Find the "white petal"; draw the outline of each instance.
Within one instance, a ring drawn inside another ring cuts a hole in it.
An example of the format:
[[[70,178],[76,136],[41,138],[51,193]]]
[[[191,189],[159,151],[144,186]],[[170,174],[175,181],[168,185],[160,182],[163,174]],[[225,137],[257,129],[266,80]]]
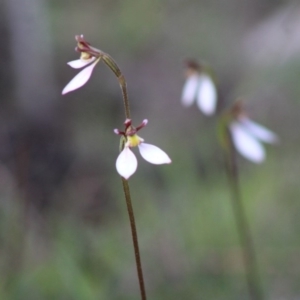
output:
[[[215,112],[217,100],[217,95],[216,88],[211,78],[206,75],[201,75],[200,78],[200,84],[197,95],[197,103],[199,108],[203,113],[207,115],[211,115]]]
[[[144,143],[142,143],[137,147],[139,147],[140,153],[143,158],[147,161],[153,164],[166,164],[171,163],[171,159],[169,157],[164,151],[157,147],[156,146]]]
[[[199,76],[197,75],[191,75],[193,76],[189,76],[186,81],[183,88],[181,100],[182,104],[187,107],[191,105],[195,99],[198,86],[199,86]]]
[[[67,63],[69,66],[75,69],[78,69],[83,67],[89,64],[95,60],[97,58],[93,57],[87,60],[84,60],[80,59],[74,60]]]
[[[279,139],[277,135],[268,129],[261,125],[245,117],[244,117],[239,120],[251,134],[260,140],[264,142],[273,144],[279,141]]]
[[[76,75],[65,87],[62,92],[63,95],[67,93],[77,89],[83,86],[89,79],[96,64],[97,64],[98,60],[97,59],[94,63],[89,66],[85,68]]]
[[[119,174],[126,179],[127,179],[132,175],[134,174],[137,168],[137,160],[134,154],[130,149],[129,147],[125,147],[119,155],[116,162],[116,168]]]
[[[248,132],[245,129],[241,124],[237,122],[233,122],[230,126],[230,129],[233,143],[236,148],[237,151],[246,158],[256,163],[261,163],[265,158],[265,151],[261,143],[254,137]]]

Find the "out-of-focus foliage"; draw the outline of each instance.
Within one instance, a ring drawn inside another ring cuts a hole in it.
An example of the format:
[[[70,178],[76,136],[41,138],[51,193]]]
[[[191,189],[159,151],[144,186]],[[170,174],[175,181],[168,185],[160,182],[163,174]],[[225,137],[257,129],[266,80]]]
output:
[[[25,48],[12,49],[14,38],[12,27],[16,20],[10,20],[7,3],[13,0],[5,0],[0,6],[0,31],[2,35],[0,70],[0,242],[0,299],[11,300],[140,299],[128,219],[120,180],[115,169],[119,139],[113,132],[113,128],[121,128],[124,121],[121,93],[117,80],[104,64],[97,66],[91,80],[81,89],[62,97],[59,92],[77,72],[67,66],[65,62],[78,58],[75,48],[74,34],[84,34],[87,40],[116,59],[127,79],[134,125],[147,118],[150,124],[139,133],[147,142],[159,145],[169,154],[173,161],[172,165],[155,167],[139,159],[139,168],[130,181],[141,249],[142,260],[149,299],[247,299],[243,265],[223,165],[223,157],[217,141],[215,118],[204,118],[195,106],[185,110],[180,104],[180,93],[184,81],[182,61],[186,58],[195,58],[209,63],[215,71],[219,89],[220,109],[224,109],[238,97],[243,96],[251,118],[277,132],[281,140],[278,147],[268,147],[267,160],[259,167],[240,159],[242,192],[256,246],[261,275],[268,299],[298,299],[300,294],[299,285],[300,274],[298,263],[300,218],[299,158],[300,140],[297,130],[300,118],[299,99],[300,52],[280,50],[272,52],[272,59],[257,61],[258,54],[268,53],[272,39],[267,38],[274,30],[261,32],[280,15],[285,15],[277,25],[288,35],[298,26],[295,21],[300,9],[297,1],[248,0],[206,1],[155,0],[43,1],[43,14],[38,16],[38,22],[49,22],[44,26],[34,26],[36,30],[47,28],[51,43],[48,51],[37,51],[40,59],[52,57],[50,63],[54,97],[48,100],[53,106],[51,111],[38,111],[35,116],[25,113],[17,92],[16,56]],[[48,89],[50,82],[37,77],[31,79],[30,93],[34,96]],[[35,50],[44,49],[42,38],[32,46]],[[29,23],[32,18],[24,18],[24,31]],[[32,32],[25,41],[39,35]],[[33,17],[38,12],[32,7],[30,11]],[[30,65],[36,72],[40,64]]]

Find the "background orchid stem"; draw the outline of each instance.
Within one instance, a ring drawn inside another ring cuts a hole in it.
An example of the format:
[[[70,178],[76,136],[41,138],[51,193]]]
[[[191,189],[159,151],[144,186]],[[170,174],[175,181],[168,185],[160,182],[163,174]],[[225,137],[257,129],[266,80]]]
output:
[[[239,177],[238,169],[236,161],[236,152],[234,147],[229,137],[229,144],[227,150],[228,150],[225,154],[226,167],[227,175],[232,195],[231,199],[232,199],[233,212],[236,220],[237,229],[242,249],[243,257],[244,262],[246,270],[246,276],[249,293],[252,300],[263,300],[264,298],[263,291],[261,285],[255,251],[254,245],[249,224],[247,218],[241,195]],[[229,131],[228,136],[230,137]]]
[[[141,261],[138,242],[137,232],[135,223],[135,219],[132,205],[129,186],[128,182],[126,179],[122,178],[123,188],[125,195],[127,207],[128,212],[130,221],[132,236],[134,248],[137,271],[141,295],[141,300],[146,300],[146,294],[143,276],[142,266]]]
[[[128,181],[122,177],[123,189],[126,201],[127,207],[130,223],[133,243],[137,270],[138,277],[140,289],[141,297],[142,300],[146,300],[146,292],[144,282],[143,273],[140,255],[138,240],[134,214]],[[106,64],[114,73],[118,79],[122,92],[125,114],[126,119],[130,119],[130,109],[128,95],[127,90],[127,86],[125,78],[114,59],[109,55],[105,53],[103,55],[103,59]],[[124,147],[124,140],[121,144],[120,150],[122,151]]]

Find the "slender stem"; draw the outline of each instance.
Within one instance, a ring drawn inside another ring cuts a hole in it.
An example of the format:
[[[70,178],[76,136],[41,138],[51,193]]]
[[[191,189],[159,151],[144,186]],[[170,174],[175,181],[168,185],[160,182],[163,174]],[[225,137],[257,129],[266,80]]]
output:
[[[112,70],[118,79],[122,92],[126,119],[130,119],[130,108],[129,103],[127,90],[127,86],[125,78],[120,69],[115,61],[109,54],[102,52],[102,56],[103,60],[108,67]]]
[[[104,62],[116,76],[119,82],[122,91],[122,95],[124,106],[126,119],[130,119],[130,109],[128,96],[127,89],[127,84],[124,76],[115,60],[108,54],[104,52],[89,45],[83,38],[83,36],[77,36],[76,38],[78,42],[78,51],[88,53],[98,59],[102,59]],[[142,267],[139,249],[137,233],[135,222],[134,213],[131,200],[129,185],[127,180],[122,177],[123,191],[124,191],[130,223],[133,242],[136,264],[141,296],[141,300],[146,300],[146,294],[143,276]],[[124,137],[122,137],[120,143],[120,151],[124,150],[125,142]]]
[[[238,169],[236,162],[236,152],[231,142],[229,146],[229,151],[226,156],[227,168],[227,173],[232,194],[232,199],[233,211],[235,216],[238,233],[240,241],[242,247],[243,257],[246,270],[246,275],[249,293],[251,299],[256,300],[263,300],[264,298],[260,280],[254,245],[249,224],[247,220],[246,214],[242,199],[240,188]]]
[[[136,263],[138,277],[140,289],[141,297],[142,300],[146,300],[146,294],[143,275],[142,267],[139,248],[137,233],[133,208],[132,205],[128,181],[122,177],[123,191],[124,191],[130,223],[133,243]],[[124,106],[126,119],[130,119],[130,111],[128,95],[127,90],[127,86],[125,78],[117,64],[111,56],[105,53],[102,53],[102,57],[107,66],[112,70],[118,79],[122,92]],[[124,147],[124,141],[121,141],[121,151]]]
[[[131,199],[129,185],[127,180],[123,178],[122,179],[123,188],[124,192],[130,221],[134,250],[136,263],[137,270],[140,289],[141,297],[142,300],[146,300],[146,294],[143,275],[142,267],[139,248],[138,241],[137,232],[136,228],[134,214]]]
[[[130,110],[128,96],[127,89],[127,85],[125,79],[125,77],[121,74],[118,78],[120,86],[122,91],[123,99],[124,104],[125,112],[126,119],[130,119]]]

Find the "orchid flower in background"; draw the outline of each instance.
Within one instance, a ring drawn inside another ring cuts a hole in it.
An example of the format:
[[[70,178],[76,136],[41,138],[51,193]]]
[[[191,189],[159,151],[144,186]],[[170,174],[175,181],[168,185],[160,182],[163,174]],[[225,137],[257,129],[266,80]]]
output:
[[[145,119],[137,128],[133,127],[131,119],[127,119],[124,124],[125,126],[125,131],[120,131],[117,129],[114,130],[115,133],[122,136],[124,140],[122,141],[123,149],[120,153],[117,159],[116,164],[116,168],[119,174],[126,179],[130,179],[128,178],[135,173],[138,164],[135,155],[131,150],[132,147],[138,146],[141,155],[144,159],[150,163],[159,165],[160,164],[167,164],[171,163],[171,159],[169,157],[164,151],[157,147],[153,145],[145,143],[143,139],[136,134],[141,128],[145,127],[148,122],[149,121]]]
[[[255,163],[260,163],[264,161],[265,157],[265,150],[262,142],[272,144],[276,144],[279,140],[278,136],[274,133],[268,129],[261,125],[251,120],[244,112],[240,101],[237,101],[234,105],[232,109],[232,113],[234,117],[229,125],[229,129],[231,136],[232,142],[237,151],[243,156],[251,161]]]
[[[71,68],[78,69],[85,68],[79,72],[65,87],[62,92],[63,95],[67,93],[75,90],[83,86],[90,78],[95,66],[99,63],[102,57],[102,51],[91,46],[84,39],[83,35],[77,35],[75,38],[77,42],[77,46],[75,49],[76,51],[81,53],[80,59],[74,60],[67,63]]]
[[[191,106],[195,100],[198,106],[198,107],[203,113],[207,115],[211,115],[215,113],[217,102],[217,91],[214,83],[211,77],[207,73],[203,71],[203,67],[194,61],[187,61],[187,70],[186,74],[187,78],[183,88],[181,99],[182,104],[186,107]]]

